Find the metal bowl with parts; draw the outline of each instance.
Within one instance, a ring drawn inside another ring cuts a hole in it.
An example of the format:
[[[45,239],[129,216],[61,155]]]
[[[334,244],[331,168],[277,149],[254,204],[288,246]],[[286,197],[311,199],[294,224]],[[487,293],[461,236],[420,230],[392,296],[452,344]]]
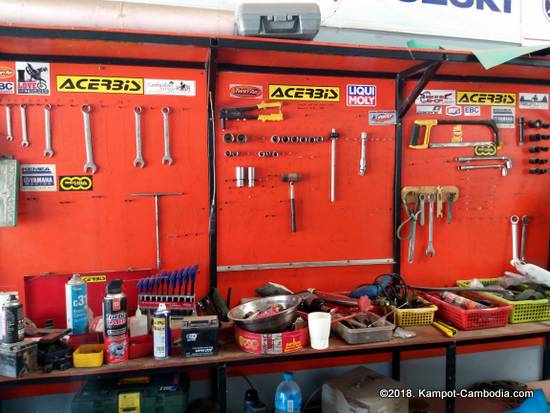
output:
[[[294,295],[278,295],[280,296],[267,297],[253,300],[244,304],[242,304],[230,310],[228,314],[228,318],[233,321],[240,328],[247,331],[258,333],[276,333],[284,331],[293,324],[297,317],[297,309],[300,303],[301,299]],[[250,314],[254,314],[266,311],[275,305],[280,305],[283,309],[275,314],[259,318],[248,318]]]

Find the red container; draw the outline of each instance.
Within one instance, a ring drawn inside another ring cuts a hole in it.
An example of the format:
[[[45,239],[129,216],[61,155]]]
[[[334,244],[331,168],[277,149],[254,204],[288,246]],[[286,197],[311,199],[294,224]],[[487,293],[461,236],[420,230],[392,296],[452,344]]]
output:
[[[498,307],[483,309],[477,309],[467,310],[448,303],[440,299],[436,293],[428,293],[422,296],[438,307],[436,315],[442,319],[451,323],[458,328],[464,330],[470,330],[503,327],[508,323],[508,319],[512,306],[480,296],[474,293],[470,293],[463,295],[473,300],[480,299],[490,301]]]
[[[240,329],[235,325],[235,339],[238,346],[242,351],[258,354],[283,354],[295,352],[304,349],[309,343],[309,334],[307,326],[299,330],[280,333],[264,334],[250,332]]]

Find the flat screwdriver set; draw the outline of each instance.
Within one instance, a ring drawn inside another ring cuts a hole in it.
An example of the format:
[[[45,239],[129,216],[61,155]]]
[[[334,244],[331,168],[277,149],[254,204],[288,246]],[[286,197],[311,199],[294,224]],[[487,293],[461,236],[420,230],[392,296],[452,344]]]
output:
[[[165,304],[167,309],[171,311],[174,316],[189,316],[196,315],[195,281],[199,268],[197,264],[170,272],[162,272],[147,278],[140,279],[137,284],[138,294],[138,305],[141,311],[146,314],[153,313],[161,303]]]

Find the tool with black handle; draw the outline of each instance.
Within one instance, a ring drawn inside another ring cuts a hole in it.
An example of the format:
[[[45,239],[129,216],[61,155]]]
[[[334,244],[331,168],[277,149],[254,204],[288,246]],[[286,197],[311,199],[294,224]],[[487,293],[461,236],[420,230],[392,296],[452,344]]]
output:
[[[441,148],[471,147],[475,146],[492,145],[498,148],[500,143],[498,127],[493,119],[475,120],[462,120],[430,119],[428,120],[415,120],[413,126],[409,148],[416,149]],[[430,143],[431,132],[432,128],[439,125],[472,125],[485,126],[491,129],[493,137],[493,141],[452,142],[436,143]],[[419,143],[421,128],[425,128],[423,143]]]
[[[298,173],[289,173],[281,176],[281,181],[289,183],[290,195],[290,201],[291,223],[291,232],[296,232],[296,220],[295,199],[294,186],[296,182],[298,182],[302,179],[302,175]]]

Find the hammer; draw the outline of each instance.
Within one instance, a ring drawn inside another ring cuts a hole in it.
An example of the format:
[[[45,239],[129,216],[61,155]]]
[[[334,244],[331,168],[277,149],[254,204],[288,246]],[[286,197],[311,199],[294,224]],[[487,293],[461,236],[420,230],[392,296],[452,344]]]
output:
[[[295,206],[294,185],[295,183],[301,181],[302,175],[298,173],[288,173],[281,176],[281,181],[289,183],[290,191],[290,200],[291,222],[291,232],[296,232],[296,217]]]

